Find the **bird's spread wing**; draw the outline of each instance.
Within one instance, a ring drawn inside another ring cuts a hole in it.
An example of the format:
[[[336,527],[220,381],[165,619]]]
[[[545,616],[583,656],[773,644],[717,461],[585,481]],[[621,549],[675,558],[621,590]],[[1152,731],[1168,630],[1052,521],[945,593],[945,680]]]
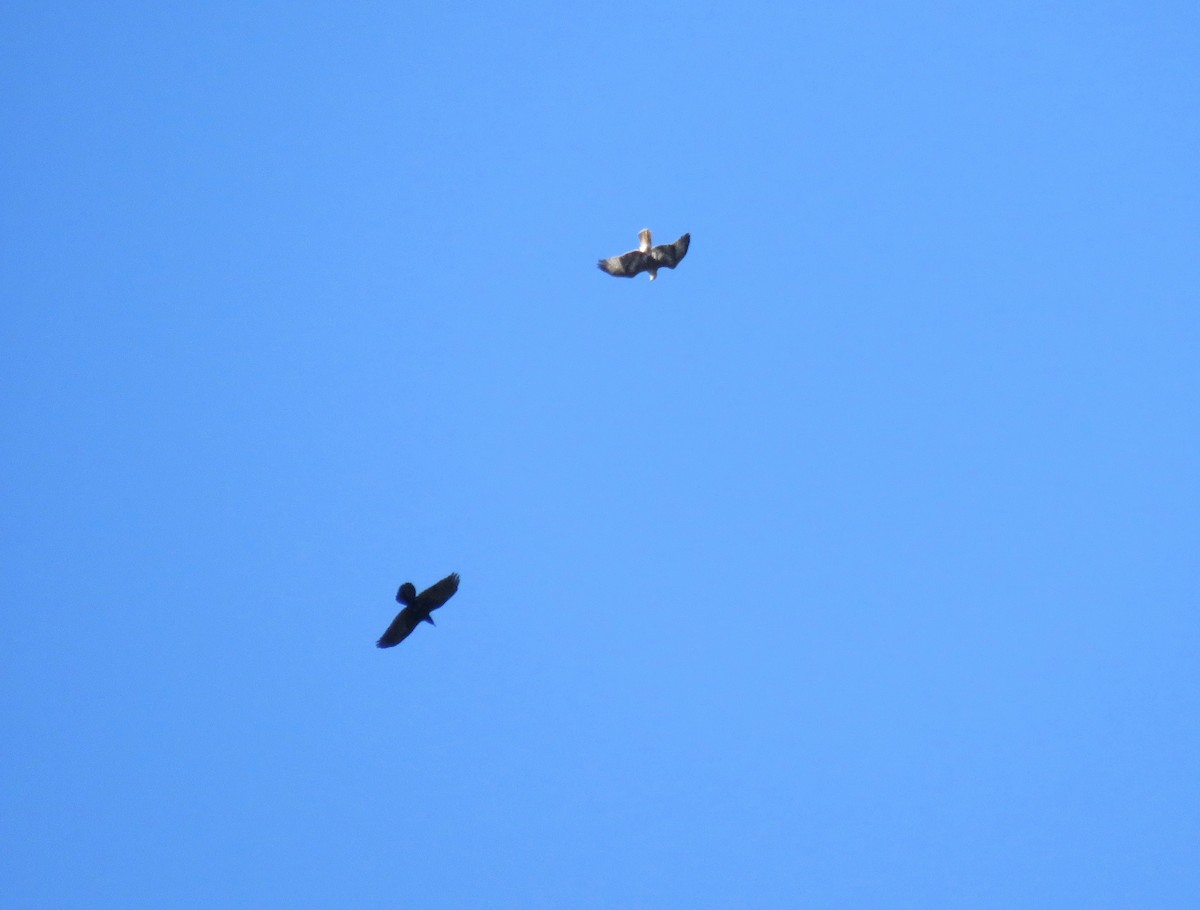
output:
[[[377,648],[388,648],[393,647],[403,641],[413,630],[421,620],[422,612],[417,606],[408,606],[398,614],[381,637],[377,641]]]
[[[619,277],[633,277],[645,270],[650,264],[653,251],[648,253],[638,250],[634,250],[623,254],[598,261],[598,267],[602,270],[611,275]]]
[[[666,244],[654,247],[649,254],[657,265],[661,267],[673,268],[683,259],[687,252],[690,244],[690,233],[686,233],[672,244]]]
[[[418,604],[422,610],[429,611],[439,608],[457,591],[460,579],[458,573],[452,573],[421,593],[418,599]]]

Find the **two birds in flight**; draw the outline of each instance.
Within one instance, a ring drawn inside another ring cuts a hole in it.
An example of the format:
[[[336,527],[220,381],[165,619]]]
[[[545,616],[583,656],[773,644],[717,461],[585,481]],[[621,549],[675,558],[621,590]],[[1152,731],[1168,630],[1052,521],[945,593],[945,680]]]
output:
[[[395,597],[403,608],[376,643],[378,648],[391,648],[402,642],[422,621],[434,625],[431,613],[445,604],[458,590],[460,579],[458,573],[452,573],[418,594],[412,582],[402,584]],[[690,242],[690,234],[686,233],[673,243],[656,246],[651,245],[651,230],[645,229],[639,232],[639,249],[598,261],[598,267],[609,275],[631,278],[642,272],[648,272],[653,282],[660,268],[674,269],[687,253]]]

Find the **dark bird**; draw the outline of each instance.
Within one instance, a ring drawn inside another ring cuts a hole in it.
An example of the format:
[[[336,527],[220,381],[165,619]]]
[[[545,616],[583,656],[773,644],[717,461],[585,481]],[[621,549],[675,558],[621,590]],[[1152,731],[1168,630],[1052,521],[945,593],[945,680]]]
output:
[[[651,231],[647,228],[639,232],[640,244],[639,249],[598,261],[598,267],[610,275],[631,278],[644,271],[649,273],[651,281],[655,279],[659,268],[667,268],[674,269],[687,253],[690,242],[690,233],[686,233],[673,243],[651,247]]]
[[[430,615],[432,611],[444,605],[458,589],[460,579],[458,573],[452,573],[418,595],[414,585],[410,582],[403,583],[396,594],[396,601],[404,605],[404,607],[377,641],[377,647],[383,648],[393,647],[402,641],[423,621],[435,625]]]

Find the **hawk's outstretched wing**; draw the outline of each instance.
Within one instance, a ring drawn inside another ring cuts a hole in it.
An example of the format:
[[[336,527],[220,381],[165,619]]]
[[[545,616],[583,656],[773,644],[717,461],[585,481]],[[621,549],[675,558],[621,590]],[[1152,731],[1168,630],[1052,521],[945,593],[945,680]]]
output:
[[[649,254],[655,265],[672,269],[683,259],[687,252],[690,244],[690,233],[686,233],[672,244],[666,244],[653,247]]]
[[[460,578],[457,573],[452,573],[421,593],[418,599],[418,606],[425,611],[431,611],[444,605],[458,589]]]
[[[598,267],[611,275],[619,277],[633,277],[647,269],[652,263],[652,253],[643,252],[639,250],[634,250],[623,254],[598,261]]]
[[[416,627],[423,617],[420,611],[414,606],[408,606],[398,614],[381,637],[376,642],[378,648],[390,648],[402,642]]]

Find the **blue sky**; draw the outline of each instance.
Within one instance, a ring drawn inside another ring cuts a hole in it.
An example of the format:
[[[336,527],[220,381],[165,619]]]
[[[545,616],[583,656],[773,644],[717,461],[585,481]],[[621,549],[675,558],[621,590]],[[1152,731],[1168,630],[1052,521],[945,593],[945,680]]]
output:
[[[517,4],[6,4],[0,13],[2,346],[3,722],[0,883],[6,907],[762,908],[767,907],[1194,908],[1200,900],[1200,484],[1200,214],[1200,10],[1192,3],[818,3],[741,8],[705,0],[684,6]],[[463,575],[458,596],[395,651],[376,650],[400,581],[430,584],[452,570]],[[644,226],[661,241],[692,232],[689,257],[654,283],[607,278],[594,261],[630,248]]]

